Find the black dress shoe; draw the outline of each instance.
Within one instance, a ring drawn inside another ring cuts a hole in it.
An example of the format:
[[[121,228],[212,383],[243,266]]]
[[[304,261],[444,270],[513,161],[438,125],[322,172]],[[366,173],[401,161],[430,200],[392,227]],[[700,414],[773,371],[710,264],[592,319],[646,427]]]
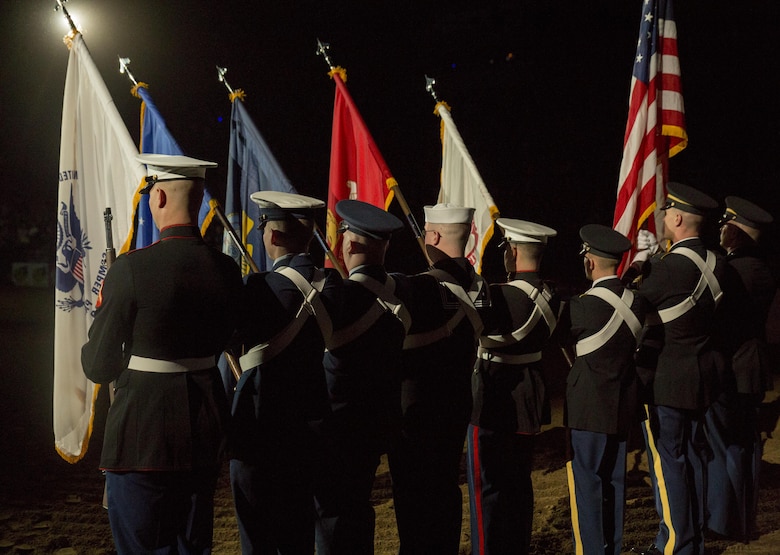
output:
[[[638,555],[662,555],[661,551],[657,549],[656,545],[652,543],[646,547],[632,547],[629,552]]]

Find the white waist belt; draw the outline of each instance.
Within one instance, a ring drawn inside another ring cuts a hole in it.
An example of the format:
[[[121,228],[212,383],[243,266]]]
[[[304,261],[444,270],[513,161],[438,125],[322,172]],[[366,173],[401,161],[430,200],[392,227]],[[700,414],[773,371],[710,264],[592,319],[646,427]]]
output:
[[[478,348],[478,357],[484,360],[506,364],[527,365],[542,360],[542,353],[538,352],[514,355],[512,354],[499,354],[480,348]]]
[[[159,373],[178,373],[195,371],[208,369],[215,366],[215,360],[214,356],[195,358],[185,358],[173,360],[166,360],[149,358],[132,355],[129,362],[128,369],[146,372]]]

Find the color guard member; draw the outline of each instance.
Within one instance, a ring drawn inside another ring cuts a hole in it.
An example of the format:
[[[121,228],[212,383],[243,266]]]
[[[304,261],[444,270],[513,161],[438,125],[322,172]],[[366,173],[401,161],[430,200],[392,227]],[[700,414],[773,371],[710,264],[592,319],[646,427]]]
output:
[[[758,422],[758,412],[766,391],[772,389],[770,361],[765,335],[767,317],[777,289],[777,282],[759,246],[760,235],[774,221],[770,214],[750,201],[730,195],[726,199],[726,210],[720,222],[720,245],[727,252],[726,261],[736,272],[738,297],[728,305],[733,308],[723,322],[722,344],[727,345],[732,371],[724,392],[711,406],[706,414],[706,429],[713,456],[708,465],[707,528],[718,534],[746,542],[755,528],[762,446]]]
[[[393,378],[399,367],[402,347],[409,320],[405,307],[396,296],[396,281],[385,272],[384,260],[391,236],[404,226],[394,215],[372,205],[356,200],[342,200],[335,206],[341,221],[343,258],[350,277],[343,282],[342,305],[334,319],[334,331],[324,362],[331,411],[322,424],[320,431],[322,449],[315,477],[315,501],[317,513],[316,544],[318,555],[353,555],[373,553],[375,514],[370,499],[375,475],[382,453],[386,452],[393,429],[397,425],[400,405],[398,390]]]
[[[238,335],[247,351],[240,359],[242,372],[233,398],[230,475],[243,553],[311,554],[314,548],[314,512],[313,489],[315,435],[311,425],[325,418],[329,409],[322,358],[332,331],[331,315],[337,308],[341,279],[336,271],[318,269],[308,253],[317,212],[324,209],[325,203],[318,199],[286,192],[262,191],[251,194],[251,198],[259,207],[264,248],[274,262],[270,271],[250,275],[246,278],[244,308],[246,315]]]
[[[476,342],[482,328],[481,313],[489,304],[488,286],[463,255],[471,229],[474,209],[443,203],[425,207],[425,245],[433,267],[426,273],[400,278],[412,317],[412,326],[404,343],[403,363],[396,368],[401,385],[402,426],[388,457],[393,484],[394,505],[399,534],[401,555],[418,554],[457,553],[460,545],[462,513],[462,497],[459,480],[466,431],[471,411],[471,379],[476,351]]]
[[[567,469],[575,553],[619,555],[622,551],[625,500],[626,444],[629,428],[639,420],[639,382],[634,361],[637,339],[642,329],[646,309],[643,297],[626,288],[616,274],[618,265],[624,253],[632,247],[626,237],[609,227],[597,224],[588,224],[579,231],[583,244],[581,252],[586,278],[592,281],[592,287],[583,294],[573,298],[567,306],[569,318],[565,325],[577,354],[567,379],[565,421],[570,438],[571,460],[567,462]]]
[[[118,554],[159,553],[210,554],[213,532],[213,498],[223,454],[228,406],[216,359],[228,343],[237,324],[242,287],[240,270],[231,258],[205,245],[197,225],[206,168],[216,164],[182,156],[144,155],[138,159],[147,165],[149,203],[154,222],[161,229],[159,242],[118,257],[107,274],[87,343],[82,348],[82,366],[87,377],[98,384],[114,383],[114,398],[108,413],[100,467],[106,471],[108,514]]]
[[[500,218],[495,222],[503,232],[504,260],[510,279],[508,283],[490,284],[491,307],[486,313],[484,329],[479,339],[476,364],[472,377],[473,407],[467,437],[472,555],[529,553],[534,507],[534,497],[531,476],[535,438],[543,424],[550,424],[550,408],[543,371],[542,352],[557,324],[559,301],[552,284],[542,279],[539,272],[548,239],[557,235],[555,230],[543,225],[516,219]]]
[[[717,395],[724,362],[711,341],[717,307],[723,294],[720,278],[727,272],[723,258],[706,249],[699,235],[707,213],[717,208],[717,202],[704,193],[684,184],[669,183],[663,218],[663,237],[672,243],[669,252],[651,258],[638,290],[649,302],[655,312],[649,312],[645,322],[662,330],[662,343],[650,386],[652,398],[643,430],[647,441],[649,465],[660,523],[655,541],[647,548],[633,549],[638,553],[703,554],[705,454],[708,449],[703,430],[704,412]],[[639,357],[645,358],[641,351],[647,345],[640,343]]]

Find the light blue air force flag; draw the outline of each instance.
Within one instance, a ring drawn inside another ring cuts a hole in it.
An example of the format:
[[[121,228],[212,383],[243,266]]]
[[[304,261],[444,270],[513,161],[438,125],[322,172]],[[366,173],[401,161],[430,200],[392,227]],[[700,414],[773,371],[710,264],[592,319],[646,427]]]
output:
[[[145,154],[160,154],[183,155],[184,153],[168,129],[165,122],[153,101],[150,94],[144,86],[137,86],[136,91],[142,100],[142,112],[143,118],[142,123],[140,153]],[[149,195],[137,195],[136,203],[137,226],[135,236],[135,248],[141,248],[149,245],[159,239],[159,231],[153,221],[149,207]]]

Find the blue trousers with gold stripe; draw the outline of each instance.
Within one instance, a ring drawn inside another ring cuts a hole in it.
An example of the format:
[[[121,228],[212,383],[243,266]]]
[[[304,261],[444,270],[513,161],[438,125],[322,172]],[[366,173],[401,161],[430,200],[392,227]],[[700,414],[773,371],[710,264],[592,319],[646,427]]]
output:
[[[655,495],[656,507],[660,520],[659,531],[654,543],[663,554],[701,555],[704,551],[703,529],[706,483],[705,454],[706,450],[701,415],[697,412],[663,406],[647,405],[648,419],[644,422],[643,430],[647,444],[649,471]]]
[[[625,498],[626,452],[626,438],[608,434],[571,429],[572,460],[567,463],[567,467],[574,546],[575,555],[619,555],[622,551],[622,544]]]

